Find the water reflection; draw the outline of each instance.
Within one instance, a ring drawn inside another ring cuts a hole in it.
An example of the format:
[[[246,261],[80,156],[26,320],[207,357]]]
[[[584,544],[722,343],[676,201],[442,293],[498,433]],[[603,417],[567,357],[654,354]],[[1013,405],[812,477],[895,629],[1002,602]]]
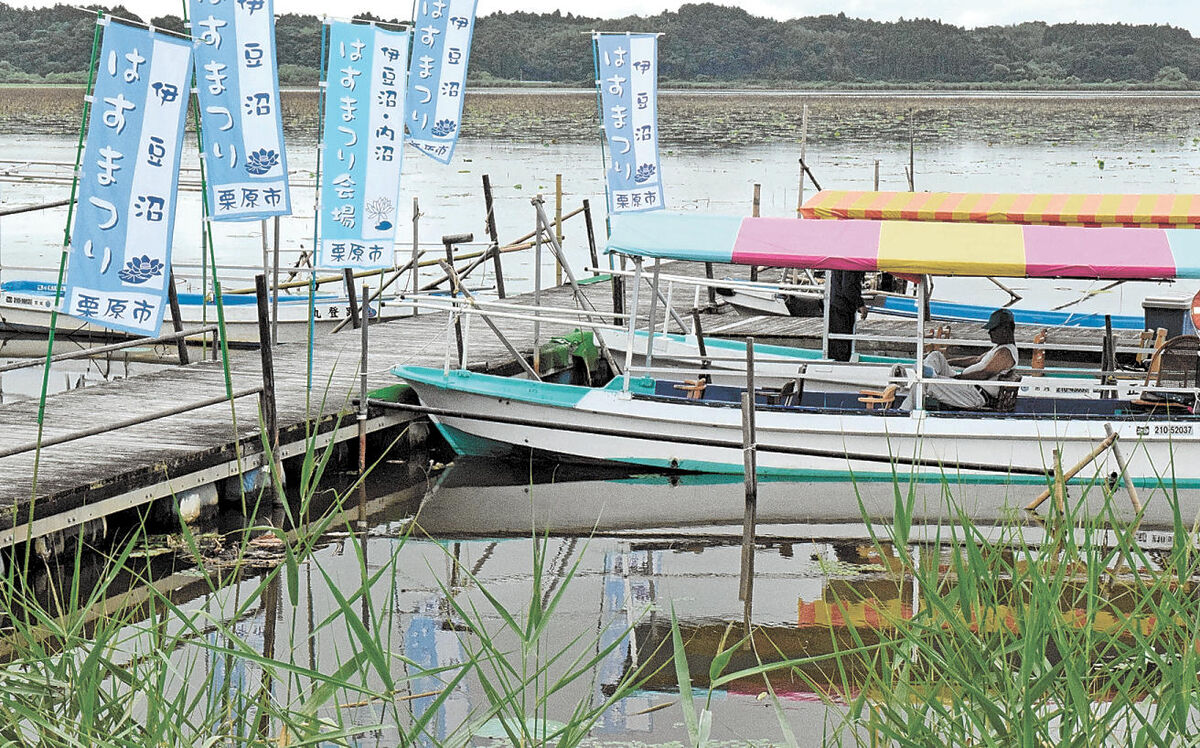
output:
[[[177,687],[246,720],[237,733],[275,738],[280,730],[255,705],[300,703],[314,688],[304,669],[333,675],[361,656],[366,689],[348,689],[336,699],[337,720],[359,730],[356,745],[393,745],[427,716],[417,745],[463,744],[472,736],[504,736],[495,716],[508,713],[497,653],[503,653],[509,686],[545,666],[535,685],[518,689],[529,710],[550,724],[566,722],[580,709],[602,710],[592,734],[598,738],[653,743],[686,740],[671,639],[672,615],[679,623],[697,701],[711,704],[714,741],[781,741],[782,733],[766,686],[778,696],[780,713],[796,735],[822,735],[843,716],[818,696],[841,676],[829,662],[734,680],[710,692],[714,659],[742,637],[738,582],[743,485],[732,479],[585,471],[577,468],[461,460],[440,474],[427,472],[429,461],[421,457],[382,466],[366,487],[365,503],[354,492],[291,577],[282,566],[269,578],[261,574],[283,562],[282,546],[264,532],[251,543],[260,564],[213,591],[194,574],[173,570],[181,592],[170,597],[182,612],[229,624],[188,634],[176,619],[164,623],[165,633],[204,638],[199,662],[180,644]],[[886,543],[887,520],[875,528],[885,542],[874,543],[861,515],[890,517],[896,490],[888,484],[764,482],[757,549],[753,647],[738,648],[717,670],[726,674],[764,662],[811,656],[886,638],[920,607],[920,591],[911,576],[898,574],[902,552],[949,581],[957,546],[917,543],[899,550]],[[1032,494],[1030,486],[990,487],[953,486],[978,521],[1003,520]],[[920,484],[922,518],[913,537],[935,538],[953,520],[944,485]],[[1104,590],[1111,615],[1094,617],[1096,631],[1116,624],[1120,614],[1140,615],[1135,599],[1118,579]],[[531,643],[517,633],[533,610],[547,610],[544,632]],[[1016,527],[1014,539],[1036,545],[1045,538],[1043,525],[1031,520]],[[1144,546],[1170,549],[1172,533],[1145,529]],[[639,689],[605,708],[606,701],[634,677],[645,679]],[[1060,606],[1064,616],[1076,616],[1082,592],[1067,591]],[[998,610],[974,626],[1008,625],[1009,610]],[[378,645],[384,672],[373,670],[364,652]],[[579,676],[557,691],[548,687],[575,667]],[[277,510],[255,523],[283,525]],[[131,640],[131,651],[143,651],[154,642]]]

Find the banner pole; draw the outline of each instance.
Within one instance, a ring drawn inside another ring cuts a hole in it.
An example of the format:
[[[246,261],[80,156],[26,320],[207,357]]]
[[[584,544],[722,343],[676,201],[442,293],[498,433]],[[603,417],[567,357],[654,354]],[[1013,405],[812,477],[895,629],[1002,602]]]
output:
[[[308,309],[306,392],[305,404],[306,420],[306,430],[310,410],[313,381],[314,342],[315,334],[315,291],[321,220],[321,188],[322,154],[324,146],[325,110],[328,87],[328,37],[330,27],[327,17],[322,19],[320,58],[321,62],[321,73],[319,87],[318,116],[318,137],[315,176],[313,243],[311,252]]]
[[[222,367],[227,398],[230,404],[235,453],[239,475],[243,473],[241,452],[237,418],[228,353],[228,338],[224,313],[222,296],[217,274],[217,265],[212,233],[211,207],[208,195],[202,121],[200,115],[200,108],[197,96],[197,104],[193,109],[193,118],[196,135],[199,158],[200,189],[203,215],[202,246],[206,243],[208,263],[210,269],[215,303],[217,309]],[[184,26],[190,29],[186,0],[181,0]],[[198,83],[193,65],[192,92],[196,91]]]
[[[37,445],[33,466],[31,499],[36,499],[42,437],[44,432],[45,410],[59,308],[62,300],[65,271],[70,247],[75,205],[86,130],[92,104],[91,100],[96,80],[97,57],[102,31],[104,12],[97,10],[87,88],[77,146],[72,185],[56,287],[55,302],[51,309],[51,316],[37,418]],[[30,510],[31,514],[35,503],[31,501]]]

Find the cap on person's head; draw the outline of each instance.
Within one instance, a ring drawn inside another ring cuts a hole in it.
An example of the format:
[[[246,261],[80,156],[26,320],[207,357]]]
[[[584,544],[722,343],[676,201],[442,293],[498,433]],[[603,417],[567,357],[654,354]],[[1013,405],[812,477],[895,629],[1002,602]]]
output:
[[[994,311],[990,316],[984,327],[985,330],[990,331],[997,328],[1007,326],[1016,326],[1012,312],[1007,309],[1002,308]]]

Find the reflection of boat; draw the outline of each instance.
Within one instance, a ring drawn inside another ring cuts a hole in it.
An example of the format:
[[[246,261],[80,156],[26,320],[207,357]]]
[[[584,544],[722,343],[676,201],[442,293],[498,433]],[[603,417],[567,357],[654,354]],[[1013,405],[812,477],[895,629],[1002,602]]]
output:
[[[912,412],[897,409],[899,399],[865,403],[850,392],[756,394],[757,471],[765,475],[891,475],[893,469],[936,477],[949,470],[1001,483],[1019,475],[1040,482],[1057,459],[1069,466],[1092,454],[1111,428],[1127,447],[1128,475],[1144,484],[1157,484],[1164,475],[1181,484],[1200,483],[1200,435],[1194,422],[1195,378],[1181,370],[1180,401],[1166,408],[1140,399],[1070,399],[1036,392],[999,399],[1002,387],[1020,388],[1019,382],[993,386],[991,409],[925,409],[925,374],[917,370],[912,385]],[[1191,273],[1196,261],[1187,252],[1189,239],[1155,229],[1088,229],[1067,227],[910,224],[900,231],[885,231],[881,222],[830,222],[657,214],[623,216],[613,222],[610,251],[646,258],[834,269],[855,268],[984,276],[1000,275],[1126,277],[1168,277]],[[742,474],[744,465],[740,388],[683,384],[627,374],[601,388],[522,381],[478,373],[400,366],[393,371],[412,385],[455,450],[468,455],[530,448],[574,459],[590,459],[705,472]],[[1103,450],[1087,474],[1120,472],[1116,456]],[[1081,243],[1123,247],[1123,253],[1062,254]],[[967,241],[994,248],[990,257],[965,257],[958,250]],[[1169,245],[1175,236],[1179,258],[1152,255],[1150,249]],[[976,387],[971,381],[942,379],[940,386]],[[825,247],[838,247],[838,256],[828,256]],[[918,322],[917,337],[923,338],[923,322]]]
[[[44,334],[48,331],[56,288],[55,284],[30,281],[8,281],[0,285],[0,331]],[[224,294],[223,299],[226,328],[230,344],[258,344],[259,338],[256,298],[251,295]],[[278,309],[280,342],[294,342],[306,340],[308,335],[309,299],[307,295],[280,295]],[[329,332],[349,315],[349,303],[344,296],[321,294],[315,298],[315,324],[317,334]],[[185,329],[217,322],[216,303],[210,300],[206,304],[201,294],[179,293],[179,303]],[[120,338],[123,334],[61,314],[57,321],[57,334],[83,338]],[[370,313],[374,319],[392,319],[411,315],[411,307],[390,304],[386,301],[373,304]]]
[[[452,463],[423,501],[416,520],[422,531],[438,538],[524,536],[549,532],[556,535],[628,534],[717,538],[740,537],[745,508],[745,491],[742,479],[728,475],[648,473],[523,461],[465,457]],[[821,537],[870,538],[861,522],[864,517],[886,522],[895,515],[897,484],[892,481],[795,481],[766,479],[759,481],[757,511],[760,537],[783,538]],[[913,520],[925,529],[914,529],[914,537],[936,538],[940,522],[950,522],[961,512],[975,521],[983,536],[991,536],[990,523],[1011,523],[1016,511],[1038,491],[1021,483],[981,485],[947,475],[944,482],[907,482],[901,476],[899,490],[905,496],[911,491]],[[1171,501],[1156,491],[1146,495],[1143,547],[1171,547],[1171,536],[1156,537],[1152,528],[1172,527]],[[1190,517],[1200,510],[1200,490],[1177,491],[1181,516]],[[1098,515],[1105,511],[1104,491],[1097,488],[1086,494],[1086,511]],[[1031,546],[1042,543],[1044,528],[1031,519],[1022,536]]]

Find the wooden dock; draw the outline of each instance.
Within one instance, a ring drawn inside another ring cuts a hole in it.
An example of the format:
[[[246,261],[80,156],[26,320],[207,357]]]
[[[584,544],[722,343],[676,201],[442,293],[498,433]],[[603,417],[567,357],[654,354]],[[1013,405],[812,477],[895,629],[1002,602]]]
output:
[[[76,528],[101,526],[112,515],[171,495],[178,496],[258,468],[264,461],[257,396],[241,397],[232,409],[228,401],[126,428],[109,428],[138,415],[160,413],[180,406],[223,398],[227,390],[220,362],[204,361],[58,394],[47,398],[43,442],[91,428],[104,432],[40,450],[34,491],[35,450],[28,450],[0,458],[0,548],[37,537],[59,538]],[[360,332],[349,327],[338,334],[318,339],[313,358],[313,389],[307,387],[308,350],[304,345],[279,345],[273,350],[281,456],[286,459],[305,452],[307,431],[320,430],[319,446],[357,438],[357,420],[351,400],[359,393]],[[401,363],[442,366],[455,337],[445,313],[423,313],[416,317],[371,326],[369,333],[369,388],[374,389],[397,383],[389,369]],[[819,347],[821,320],[778,317],[750,320],[712,310],[702,316],[705,334],[732,337],[755,336],[760,342]],[[36,444],[38,402],[31,400],[0,405],[0,454]],[[468,361],[474,368],[511,370],[514,358],[479,319],[469,325]],[[231,351],[232,390],[243,391],[262,385],[259,351]],[[912,320],[874,319],[860,324],[859,332],[889,336],[912,336],[915,324]],[[495,323],[522,352],[532,350],[533,322],[496,318]],[[369,413],[368,432],[402,427],[413,415],[382,411]],[[612,289],[607,281],[583,286],[596,309],[612,312]],[[1099,346],[1099,331],[1054,331],[1052,341]],[[573,307],[569,286],[541,291],[543,305]],[[953,337],[986,339],[978,325],[956,325]],[[692,291],[675,294],[675,307],[686,317],[692,302]],[[542,340],[569,330],[566,326],[542,322]],[[703,275],[703,267],[674,263],[671,273]],[[1018,330],[1018,343],[1032,339],[1031,330]],[[721,268],[722,276],[733,275],[745,268]],[[512,300],[532,304],[532,293]],[[881,346],[859,345],[860,350],[878,350]]]

